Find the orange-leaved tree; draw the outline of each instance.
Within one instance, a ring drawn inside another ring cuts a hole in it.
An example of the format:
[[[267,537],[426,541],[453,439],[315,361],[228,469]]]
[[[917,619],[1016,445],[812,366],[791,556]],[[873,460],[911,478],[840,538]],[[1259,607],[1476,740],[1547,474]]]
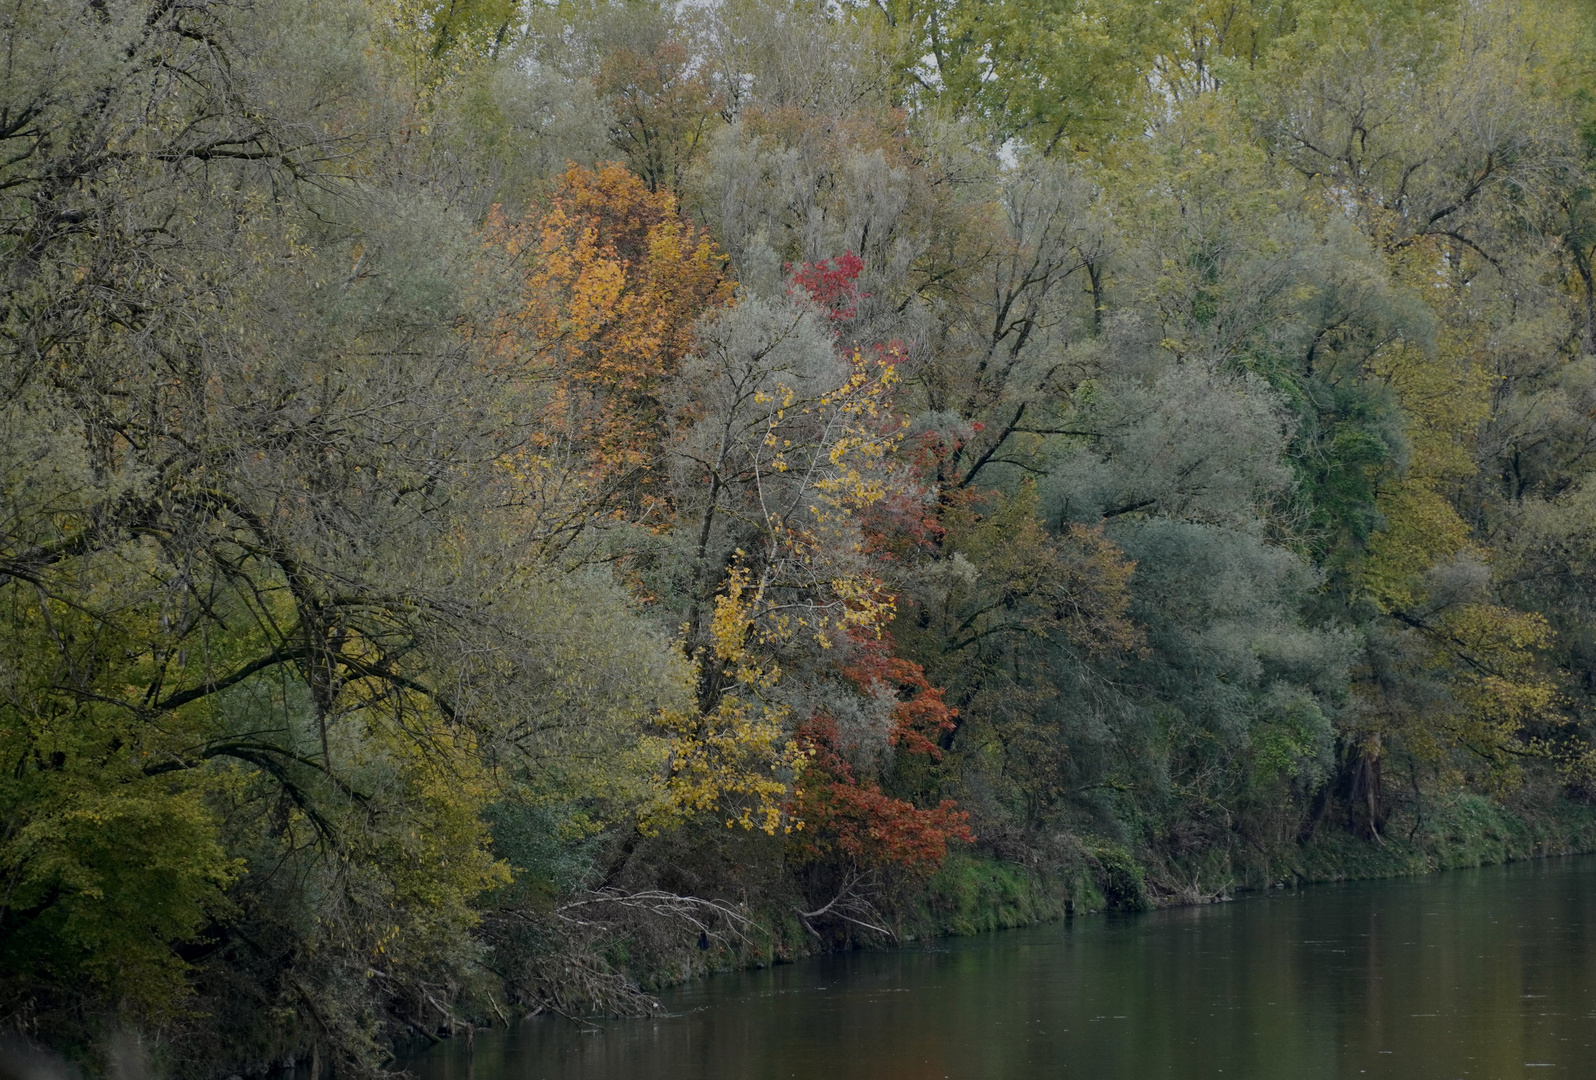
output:
[[[921,808],[908,800],[887,795],[875,781],[859,777],[847,758],[844,742],[833,719],[820,714],[799,727],[798,743],[810,757],[793,799],[793,816],[804,823],[803,831],[794,834],[788,847],[799,863],[841,860],[856,870],[891,867],[917,875],[934,871],[943,862],[949,842],[973,842],[968,813],[957,809],[954,799],[941,799],[933,806]],[[877,635],[854,634],[854,657],[840,672],[868,697],[891,702],[885,742],[899,754],[932,763],[942,760],[941,738],[955,728],[957,711],[946,703],[944,691],[929,682],[921,665],[893,654],[892,636],[884,631]]]
[[[881,770],[866,747],[851,744],[833,717],[821,711],[799,726],[795,742],[806,757],[791,798],[790,817],[800,824],[788,833],[788,864],[797,871],[815,910],[798,913],[813,934],[813,922],[826,917],[892,936],[892,930],[871,897],[882,886],[884,873],[923,879],[938,870],[952,843],[974,843],[969,814],[948,797],[925,806],[888,793],[868,772]],[[894,655],[891,636],[884,631],[852,634],[853,657],[839,672],[868,699],[889,704],[886,742],[901,763],[908,759],[929,767],[943,758],[939,740],[954,729],[956,712],[945,702],[943,690],[930,684],[920,664]]]
[[[544,205],[513,221],[497,206],[490,214],[487,236],[525,266],[521,302],[499,337],[547,387],[543,415],[535,418],[534,445],[540,453],[574,454],[594,488],[615,502],[615,511],[643,517],[659,513],[662,490],[658,469],[663,437],[670,427],[662,394],[693,345],[693,325],[708,312],[731,303],[735,286],[726,260],[706,233],[683,218],[671,193],[650,189],[620,163],[592,169],[571,165]]]
[[[891,867],[919,875],[932,873],[942,864],[949,842],[974,842],[967,811],[959,810],[953,799],[942,799],[935,807],[923,808],[884,793],[877,782],[859,777],[838,746],[840,740],[835,721],[819,715],[799,727],[797,744],[810,756],[793,799],[793,815],[803,827],[790,835],[789,847],[800,864],[839,859],[852,872]]]

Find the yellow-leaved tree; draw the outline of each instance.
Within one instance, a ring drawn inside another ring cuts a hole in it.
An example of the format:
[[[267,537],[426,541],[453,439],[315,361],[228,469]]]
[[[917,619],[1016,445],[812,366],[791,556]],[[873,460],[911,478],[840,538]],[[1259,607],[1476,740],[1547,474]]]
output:
[[[609,499],[624,517],[663,524],[661,458],[664,435],[673,424],[663,398],[692,345],[694,325],[705,314],[731,302],[733,285],[725,259],[705,233],[681,217],[671,193],[650,190],[622,165],[610,164],[594,170],[572,165],[544,205],[515,220],[496,207],[489,216],[488,238],[523,266],[524,284],[520,306],[500,329],[500,348],[524,368],[526,377],[545,386],[538,416],[526,418],[533,429],[527,467],[539,460],[576,464],[594,496]]]
[[[792,735],[797,720],[780,684],[784,668],[810,666],[852,634],[875,635],[893,614],[893,599],[868,565],[858,515],[903,482],[891,463],[905,426],[889,404],[897,379],[894,353],[839,350],[823,314],[811,304],[750,298],[705,324],[679,390],[690,419],[671,444],[677,513],[675,530],[691,543],[688,579],[677,584],[685,599],[684,644],[697,670],[696,709],[661,715],[661,729],[671,743],[670,779],[646,817],[648,829],[717,807],[729,825],[775,832],[795,826],[782,812],[804,757]]]
[[[1387,739],[1395,739],[1421,762],[1453,782],[1475,773],[1489,786],[1512,785],[1519,775],[1517,759],[1537,750],[1527,731],[1538,725],[1558,722],[1559,694],[1540,656],[1552,641],[1546,618],[1497,603],[1492,585],[1491,554],[1458,511],[1461,494],[1478,471],[1473,442],[1491,415],[1495,379],[1482,348],[1489,328],[1470,318],[1461,298],[1470,254],[1436,237],[1405,244],[1398,265],[1442,296],[1432,302],[1446,321],[1434,348],[1400,342],[1380,352],[1371,363],[1372,375],[1391,389],[1406,418],[1407,460],[1401,474],[1388,480],[1376,496],[1384,527],[1374,535],[1355,575],[1355,592],[1394,622],[1385,651],[1367,665],[1360,693],[1362,724],[1357,752],[1363,772],[1371,773],[1362,789],[1371,824],[1380,819],[1374,774]]]

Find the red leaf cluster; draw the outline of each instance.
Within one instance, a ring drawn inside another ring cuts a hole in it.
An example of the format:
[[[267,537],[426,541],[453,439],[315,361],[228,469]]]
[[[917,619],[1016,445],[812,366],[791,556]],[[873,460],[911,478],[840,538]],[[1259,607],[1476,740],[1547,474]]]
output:
[[[827,309],[832,320],[842,321],[856,316],[858,300],[869,296],[859,292],[857,282],[864,265],[863,260],[851,251],[840,256],[815,262],[799,264],[795,271],[789,263],[793,284],[803,289],[813,301]]]
[[[802,785],[795,794],[793,811],[804,823],[803,831],[795,834],[793,848],[801,861],[814,862],[838,855],[861,868],[895,867],[921,876],[934,872],[945,858],[949,841],[974,842],[966,811],[957,810],[955,801],[943,799],[937,807],[923,809],[885,794],[874,781],[856,779],[852,768],[835,747],[838,735],[834,720],[820,715],[804,724],[798,731],[798,743],[810,756]]]
[[[967,815],[953,800],[942,800],[936,807],[922,808],[884,793],[875,781],[859,778],[839,749],[836,722],[821,714],[800,727],[796,737],[809,758],[800,787],[795,794],[793,812],[805,825],[794,846],[803,862],[839,856],[862,868],[893,866],[915,874],[930,874],[941,864],[950,842],[974,842]],[[920,664],[892,655],[890,638],[856,640],[857,657],[841,672],[867,693],[886,686],[896,698],[888,741],[900,751],[939,760],[942,752],[936,741],[954,726],[955,710],[946,704],[943,690],[930,684]]]
[[[841,672],[867,692],[880,685],[890,688],[898,699],[892,710],[893,725],[888,736],[889,743],[905,752],[926,755],[934,761],[940,760],[942,752],[937,740],[956,727],[957,710],[946,704],[944,690],[930,684],[920,664],[890,654],[890,637],[884,635],[879,639],[860,641],[857,659]]]

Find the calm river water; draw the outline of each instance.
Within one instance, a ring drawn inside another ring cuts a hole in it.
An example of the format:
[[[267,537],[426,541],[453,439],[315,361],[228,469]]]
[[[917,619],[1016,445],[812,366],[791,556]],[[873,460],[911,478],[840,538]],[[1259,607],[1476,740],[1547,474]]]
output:
[[[697,981],[668,994],[669,1018],[601,1023],[595,1031],[546,1017],[479,1037],[473,1054],[460,1044],[440,1046],[406,1064],[425,1080],[989,1080],[1222,1077],[1226,1080],[1311,1080],[1315,1078],[1596,1077],[1596,856],[1250,896],[1235,903],[1125,917],[1092,916],[1065,923],[877,953],[856,953]]]

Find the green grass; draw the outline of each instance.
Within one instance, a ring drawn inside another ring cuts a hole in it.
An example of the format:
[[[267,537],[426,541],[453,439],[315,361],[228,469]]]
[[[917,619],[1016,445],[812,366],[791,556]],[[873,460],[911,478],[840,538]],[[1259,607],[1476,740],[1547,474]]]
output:
[[[1509,808],[1476,794],[1459,793],[1429,800],[1422,821],[1402,817],[1387,824],[1382,844],[1335,830],[1323,830],[1281,865],[1276,875],[1304,882],[1376,878],[1496,864],[1550,855],[1596,851],[1596,808],[1561,801],[1535,806]]]
[[[1390,821],[1380,843],[1338,829],[1322,827],[1311,841],[1275,856],[1261,880],[1301,883],[1402,876],[1456,868],[1484,866],[1539,857],[1596,851],[1596,808],[1559,800],[1509,807],[1477,794],[1459,793],[1428,799],[1422,820],[1400,816]],[[1135,910],[1148,906],[1140,868],[1121,847],[1082,841],[1080,862],[1046,874],[980,853],[952,853],[904,922],[906,938],[972,934],[1109,909]]]
[[[1061,917],[1068,912],[1069,895],[1058,881],[1034,873],[1018,864],[972,854],[952,853],[928,886],[910,922],[915,936],[964,935],[1031,924]]]
[[[1244,876],[1258,884],[1286,881],[1301,883],[1389,877],[1495,864],[1544,856],[1596,851],[1596,808],[1560,801],[1509,807],[1478,795],[1460,793],[1427,799],[1423,821],[1400,816],[1389,822],[1381,843],[1323,826],[1310,842],[1278,853]],[[974,934],[1029,925],[1108,909],[1137,910],[1149,906],[1143,869],[1122,846],[1082,836],[1071,861],[1046,872],[980,852],[955,852],[895,920],[903,941]],[[635,973],[646,988],[655,989],[714,971],[788,962],[847,944],[833,938],[818,941],[803,928],[789,904],[771,902],[755,913],[757,928],[741,946],[702,953],[688,947],[657,958]],[[853,941],[854,946],[871,944],[869,938]]]

